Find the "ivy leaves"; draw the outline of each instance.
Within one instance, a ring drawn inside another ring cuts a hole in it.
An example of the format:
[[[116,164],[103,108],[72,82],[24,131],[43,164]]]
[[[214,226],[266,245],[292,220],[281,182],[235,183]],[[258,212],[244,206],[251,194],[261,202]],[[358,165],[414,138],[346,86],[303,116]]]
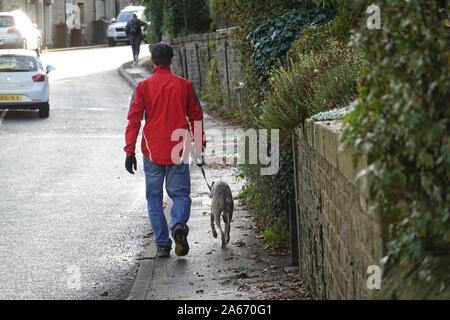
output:
[[[254,52],[252,56],[252,66],[256,73],[261,85],[268,80],[271,69],[275,66],[278,61],[285,62],[287,53],[303,27],[323,23],[332,19],[335,14],[333,10],[326,10],[319,8],[300,11],[294,10],[284,14],[271,21],[264,21],[252,32],[248,34],[247,39],[254,48]]]

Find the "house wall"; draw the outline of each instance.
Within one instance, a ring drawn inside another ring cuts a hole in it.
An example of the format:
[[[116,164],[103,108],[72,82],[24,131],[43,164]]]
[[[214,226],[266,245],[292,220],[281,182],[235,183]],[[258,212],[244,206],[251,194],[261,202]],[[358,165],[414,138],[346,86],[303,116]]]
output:
[[[7,11],[19,9],[27,13],[31,20],[38,25],[38,27],[43,35],[46,47],[53,47],[55,43],[60,41],[55,41],[56,38],[61,36],[61,25],[65,24],[66,19],[65,8],[65,0],[52,0],[54,1],[37,0],[33,2],[26,0],[0,0],[0,11]],[[94,21],[101,20],[108,22],[117,15],[117,11],[130,3],[130,1],[102,0],[73,0],[73,4],[78,5],[83,8],[83,12],[84,22],[82,28],[82,41],[81,45],[90,45],[94,44]],[[71,43],[66,41],[68,46]]]

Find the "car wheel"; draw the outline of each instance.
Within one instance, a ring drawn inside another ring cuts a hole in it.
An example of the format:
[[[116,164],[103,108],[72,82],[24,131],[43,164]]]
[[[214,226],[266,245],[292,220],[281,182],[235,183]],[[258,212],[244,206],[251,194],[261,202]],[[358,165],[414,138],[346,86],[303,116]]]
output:
[[[41,104],[39,108],[39,117],[42,118],[47,118],[49,117],[49,113],[50,109],[49,103],[43,103],[45,104]]]
[[[115,47],[117,43],[116,42],[113,38],[109,38],[108,41],[109,48],[110,47]]]

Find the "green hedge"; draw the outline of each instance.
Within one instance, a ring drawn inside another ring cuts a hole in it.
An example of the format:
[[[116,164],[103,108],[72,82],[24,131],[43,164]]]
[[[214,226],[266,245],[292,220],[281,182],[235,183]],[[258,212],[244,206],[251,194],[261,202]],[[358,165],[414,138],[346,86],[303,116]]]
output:
[[[237,1],[215,0],[215,6],[229,13],[228,18],[235,22],[239,27],[236,41],[242,63],[242,72],[245,76],[245,88],[242,95],[243,107],[243,126],[254,128],[282,128],[282,145],[280,149],[280,172],[274,176],[261,176],[258,166],[241,166],[241,172],[247,183],[244,193],[262,227],[270,230],[266,234],[278,234],[279,239],[285,239],[281,221],[287,222],[289,206],[294,197],[292,145],[290,139],[291,130],[306,117],[324,109],[331,109],[342,104],[347,104],[356,94],[356,78],[360,69],[360,55],[346,47],[347,38],[341,35],[350,29],[346,18],[337,17],[336,23],[321,27],[317,26],[333,19],[336,11],[341,13],[345,12],[334,4],[328,5],[305,0],[293,1],[279,0]],[[347,4],[349,1],[338,1]],[[288,61],[292,62],[288,67]]]
[[[356,83],[362,66],[362,59],[359,52],[339,43],[332,33],[334,25],[329,24],[321,27],[308,27],[304,34],[294,46],[290,52],[291,62],[288,67],[282,67],[275,70],[272,74],[270,82],[271,93],[262,101],[260,118],[261,126],[268,128],[276,128],[289,137],[295,128],[302,124],[305,119],[324,110],[330,110],[340,106],[346,106],[358,96]],[[319,45],[317,39],[321,40]]]
[[[361,97],[355,112],[348,117],[348,127],[346,131],[346,141],[368,155],[373,164],[367,173],[373,198],[388,228],[390,262],[398,264],[414,265],[412,275],[421,280],[430,280],[434,277],[443,278],[449,285],[450,227],[450,113],[449,103],[450,91],[448,7],[445,1],[430,0],[394,1],[381,0],[376,2],[381,9],[382,30],[369,30],[362,21],[354,38],[357,44],[365,53],[368,61],[362,82]],[[372,1],[357,1],[364,5],[369,6]]]
[[[140,0],[138,1],[146,6],[146,13],[152,25],[148,32],[148,37],[151,43],[157,43],[163,38],[163,34],[167,38],[172,39],[176,37],[184,36],[189,34],[207,32],[209,31],[211,22],[210,13],[210,0]]]

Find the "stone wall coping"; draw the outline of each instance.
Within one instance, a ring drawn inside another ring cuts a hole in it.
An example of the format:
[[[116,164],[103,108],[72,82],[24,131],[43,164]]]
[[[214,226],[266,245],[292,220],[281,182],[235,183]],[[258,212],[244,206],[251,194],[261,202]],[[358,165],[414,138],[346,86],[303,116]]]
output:
[[[226,39],[237,29],[235,28],[227,28],[229,29],[225,29],[217,30],[216,32],[200,34],[194,34],[183,37],[177,38],[171,40],[171,44],[176,45],[180,45],[186,43],[200,41],[209,41]]]
[[[304,129],[305,139],[311,147],[315,150],[345,177],[350,183],[356,187],[369,199],[369,193],[366,176],[363,174],[368,167],[368,160],[366,155],[361,156],[355,166],[354,157],[356,153],[355,149],[342,143],[343,123],[341,120],[314,122],[312,119],[307,119],[304,124]]]

